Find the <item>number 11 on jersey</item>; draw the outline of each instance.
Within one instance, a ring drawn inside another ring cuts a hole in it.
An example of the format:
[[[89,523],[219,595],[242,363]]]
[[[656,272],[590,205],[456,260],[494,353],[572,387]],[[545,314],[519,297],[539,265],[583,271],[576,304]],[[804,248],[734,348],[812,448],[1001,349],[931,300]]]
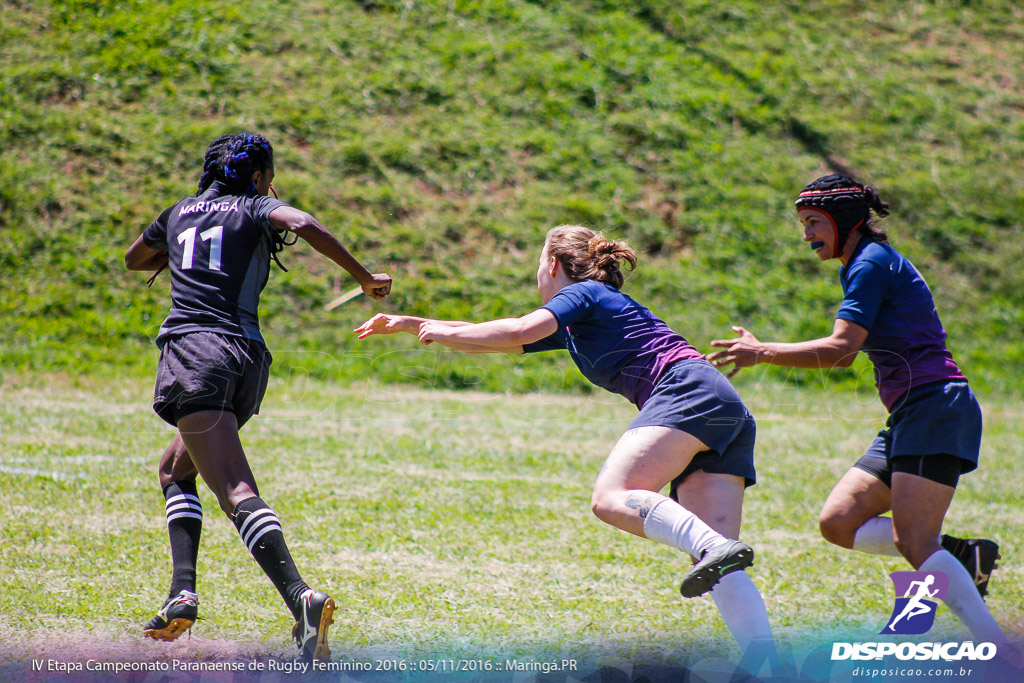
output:
[[[220,271],[223,230],[223,226],[214,226],[200,233],[200,238],[204,241],[210,241],[209,266],[210,270]],[[185,243],[182,260],[182,270],[188,270],[193,268],[193,259],[197,227],[192,227],[182,232],[178,237],[178,244]]]

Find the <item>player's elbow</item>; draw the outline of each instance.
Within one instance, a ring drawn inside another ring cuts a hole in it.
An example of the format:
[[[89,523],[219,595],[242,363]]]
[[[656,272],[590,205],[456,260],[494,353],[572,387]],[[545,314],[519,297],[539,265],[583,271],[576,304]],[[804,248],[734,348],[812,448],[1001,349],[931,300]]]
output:
[[[509,337],[506,341],[508,345],[515,346],[524,346],[538,341],[548,335],[541,329],[539,329],[535,321],[531,322],[522,317],[511,321],[511,325]]]
[[[834,340],[829,351],[831,358],[833,367],[844,368],[850,368],[856,359],[860,347],[842,339]]]
[[[834,367],[843,368],[848,368],[852,366],[857,355],[857,351],[839,351],[833,365]]]
[[[536,332],[532,330],[522,330],[516,334],[512,340],[510,340],[511,345],[516,346],[524,346],[538,341]]]
[[[125,268],[130,271],[135,271],[144,270],[147,260],[140,258],[136,255],[130,252],[127,252],[124,258]]]
[[[308,240],[309,236],[323,229],[319,222],[310,213],[288,206],[281,206],[271,212],[269,217],[271,225],[275,229],[288,231]]]
[[[310,242],[317,240],[328,235],[326,228],[312,215],[303,211],[296,211],[290,215],[284,227],[305,241]]]
[[[303,239],[308,241],[310,237],[320,234],[323,230],[319,223],[308,214],[304,214],[303,219],[297,219],[289,223],[286,228]]]

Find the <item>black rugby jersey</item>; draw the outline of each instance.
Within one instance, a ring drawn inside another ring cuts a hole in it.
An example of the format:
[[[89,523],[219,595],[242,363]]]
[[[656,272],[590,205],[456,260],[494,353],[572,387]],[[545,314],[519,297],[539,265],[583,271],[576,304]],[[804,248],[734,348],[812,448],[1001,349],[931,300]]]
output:
[[[201,196],[185,198],[166,210],[143,232],[143,240],[150,248],[167,251],[169,255],[172,307],[160,330],[156,341],[161,348],[168,337],[195,331],[213,331],[263,341],[259,328],[258,311],[259,295],[268,281],[270,264],[269,215],[273,210],[286,204],[274,198],[256,195],[248,196],[226,194],[224,186],[216,181]]]

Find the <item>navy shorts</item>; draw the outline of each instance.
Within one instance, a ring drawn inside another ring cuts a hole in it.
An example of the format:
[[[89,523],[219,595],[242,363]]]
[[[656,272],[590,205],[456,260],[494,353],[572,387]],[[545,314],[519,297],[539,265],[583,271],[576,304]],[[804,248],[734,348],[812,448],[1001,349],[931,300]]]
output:
[[[673,480],[671,490],[673,497],[677,486],[690,474],[698,470],[710,473],[723,473],[744,477],[746,487],[757,483],[753,461],[756,427],[754,419],[727,378],[704,359],[685,359],[677,362],[668,367],[658,379],[650,396],[639,413],[629,425],[629,429],[647,426],[661,426],[673,428],[690,434],[708,446],[709,450],[696,454],[688,467]]]
[[[263,343],[237,336],[208,331],[199,331],[169,338],[163,345],[159,362],[154,397],[154,410],[165,421],[175,426],[180,418],[196,412],[211,410],[232,412],[236,417],[239,427],[245,424],[251,416],[258,413],[267,385],[272,356]]]
[[[896,404],[900,406],[889,415],[885,429],[881,430],[855,466],[875,476],[891,488],[891,476],[894,471],[912,473],[955,488],[959,475],[977,469],[982,430],[982,414],[977,401],[968,384],[963,381],[931,383],[912,388]]]

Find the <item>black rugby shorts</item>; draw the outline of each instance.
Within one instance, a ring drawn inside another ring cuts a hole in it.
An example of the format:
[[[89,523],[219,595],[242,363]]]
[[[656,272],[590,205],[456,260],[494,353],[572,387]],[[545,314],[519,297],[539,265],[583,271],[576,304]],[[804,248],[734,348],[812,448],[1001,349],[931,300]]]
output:
[[[208,331],[200,331],[172,337],[163,346],[158,367],[154,396],[154,411],[169,424],[176,426],[179,419],[192,413],[210,410],[231,412],[235,414],[239,428],[258,412],[267,386],[272,356],[263,343],[237,336]]]

